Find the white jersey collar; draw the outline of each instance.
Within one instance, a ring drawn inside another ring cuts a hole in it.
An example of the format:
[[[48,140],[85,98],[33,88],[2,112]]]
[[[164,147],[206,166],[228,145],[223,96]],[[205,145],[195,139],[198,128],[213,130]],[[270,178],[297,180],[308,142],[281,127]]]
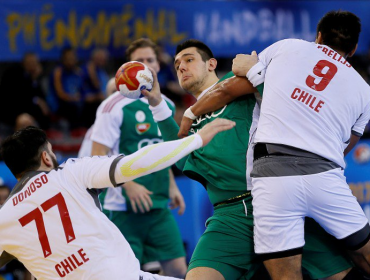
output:
[[[198,96],[197,100],[198,100],[207,92],[213,87],[216,86],[214,85],[218,83],[217,82],[215,83],[206,89]]]

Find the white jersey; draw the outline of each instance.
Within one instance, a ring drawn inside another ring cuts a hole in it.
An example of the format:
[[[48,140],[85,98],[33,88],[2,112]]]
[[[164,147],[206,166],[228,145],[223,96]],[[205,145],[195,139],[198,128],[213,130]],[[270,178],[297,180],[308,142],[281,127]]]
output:
[[[15,187],[7,201],[0,210],[0,262],[2,264],[5,252],[19,259],[38,280],[49,279],[123,280],[139,280],[140,265],[131,248],[119,230],[100,210],[96,205],[92,196],[86,190],[109,187],[141,177],[168,167],[203,145],[202,138],[197,134],[179,140],[148,146],[124,158],[120,156],[88,157],[77,159],[70,159],[60,168],[49,172],[37,171],[26,173]]]
[[[333,161],[343,167],[345,166],[343,152],[349,141],[351,133],[359,136],[363,134],[364,129],[370,117],[370,87],[345,59],[330,47],[296,39],[288,39],[277,42],[263,51],[259,56],[259,60],[267,67],[265,80],[261,115],[255,140],[255,142],[284,144],[311,152]]]
[[[117,279],[127,279],[138,280],[140,266],[130,246],[118,229],[96,206],[92,197],[86,190],[88,185],[91,188],[99,188],[103,186],[113,186],[108,172],[115,157],[95,157],[93,158],[71,159],[67,161],[62,169],[53,170],[48,173],[42,172],[33,172],[24,177],[16,186],[12,195],[0,211],[0,255],[5,251],[17,257],[37,279],[84,279],[88,280]]]
[[[78,153],[78,157],[84,157],[91,156],[92,147],[92,143],[91,138],[92,130],[93,126],[91,126],[86,132],[83,140],[81,144],[81,146]]]

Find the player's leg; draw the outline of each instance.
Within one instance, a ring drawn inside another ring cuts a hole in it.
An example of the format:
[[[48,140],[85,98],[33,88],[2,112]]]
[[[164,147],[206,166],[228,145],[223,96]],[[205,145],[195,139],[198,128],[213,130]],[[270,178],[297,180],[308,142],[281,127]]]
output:
[[[367,243],[359,249],[357,250],[350,250],[349,248],[348,252],[351,257],[357,266],[361,268],[369,277],[370,275],[370,241],[367,241]]]
[[[181,235],[175,220],[169,209],[156,209],[148,213],[148,218],[146,222],[148,225],[148,229],[146,235],[144,249],[148,258],[154,259],[159,261],[161,265],[163,274],[169,276],[184,278],[187,270],[185,255],[185,252]]]
[[[116,225],[130,245],[136,257],[139,261],[141,266],[143,263],[143,253],[144,249],[143,247],[145,235],[145,224],[142,223],[142,214],[136,214],[132,212],[118,211],[110,211],[110,220]]]
[[[272,280],[299,280],[303,279],[301,269],[301,265],[302,255],[298,254],[294,254],[296,255],[285,257],[280,257],[269,259],[264,261],[264,264],[270,275]]]
[[[305,245],[303,248],[302,265],[303,269],[307,272],[311,279],[341,280],[346,276],[353,266],[353,264],[349,256],[338,240],[334,237],[326,232],[317,222],[310,218],[305,218]]]
[[[317,174],[306,176],[306,185],[311,191],[307,193],[307,199],[310,201],[308,210],[311,217],[315,219],[328,233],[339,239],[343,247],[347,249],[353,261],[359,267],[370,276],[370,228],[368,220],[353,194],[347,184],[342,170],[338,168]]]
[[[301,266],[301,260],[302,248],[304,245],[304,217],[307,209],[305,197],[305,191],[300,176],[289,176],[289,172],[296,171],[294,165],[297,157],[283,156],[277,156],[275,157],[255,159],[252,175],[253,191],[252,189],[255,225],[254,230],[255,251],[264,261],[264,263],[272,279],[302,279]]]
[[[208,219],[206,224],[207,228],[201,237],[194,251],[191,259],[186,277],[187,280],[219,279],[236,280],[241,278],[244,274],[248,273],[257,262],[253,247],[253,218],[252,213],[251,196],[242,201],[221,205],[215,207],[213,216]]]

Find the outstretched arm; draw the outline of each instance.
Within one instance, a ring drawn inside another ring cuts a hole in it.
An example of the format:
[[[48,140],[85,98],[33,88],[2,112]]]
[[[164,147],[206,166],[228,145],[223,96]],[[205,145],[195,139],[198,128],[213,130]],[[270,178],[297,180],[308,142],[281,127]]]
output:
[[[190,129],[194,119],[197,116],[212,112],[219,109],[241,96],[252,93],[257,92],[257,89],[250,83],[246,77],[233,76],[217,84],[204,96],[185,112],[184,116],[182,119],[180,129],[178,135],[180,137],[185,137]]]
[[[116,183],[124,183],[160,170],[172,165],[177,161],[195,150],[208,144],[216,134],[222,131],[228,130],[235,126],[235,122],[224,119],[218,119],[208,124],[196,134],[179,140],[161,143],[154,145],[147,146],[128,156],[121,159],[118,163],[115,169],[114,175]]]

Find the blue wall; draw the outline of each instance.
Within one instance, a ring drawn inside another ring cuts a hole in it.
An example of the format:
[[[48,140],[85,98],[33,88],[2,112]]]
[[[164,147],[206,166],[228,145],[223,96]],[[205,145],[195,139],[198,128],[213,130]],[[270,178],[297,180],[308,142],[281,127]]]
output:
[[[176,44],[188,38],[196,38],[207,43],[218,57],[233,56],[237,53],[248,52],[255,50],[260,51],[277,40],[291,37],[314,41],[316,24],[323,14],[334,9],[350,10],[362,18],[363,28],[358,51],[364,53],[370,44],[370,1],[265,1],[176,1],[154,0],[150,1],[84,0],[77,1],[67,0],[38,0],[32,1],[22,0],[0,1],[0,60],[19,60],[25,51],[35,51],[44,59],[58,59],[61,47],[68,45],[78,48],[80,57],[85,58],[94,46],[108,47],[114,55],[122,57],[123,51],[133,40],[144,36],[163,43],[167,50],[173,55]]]

